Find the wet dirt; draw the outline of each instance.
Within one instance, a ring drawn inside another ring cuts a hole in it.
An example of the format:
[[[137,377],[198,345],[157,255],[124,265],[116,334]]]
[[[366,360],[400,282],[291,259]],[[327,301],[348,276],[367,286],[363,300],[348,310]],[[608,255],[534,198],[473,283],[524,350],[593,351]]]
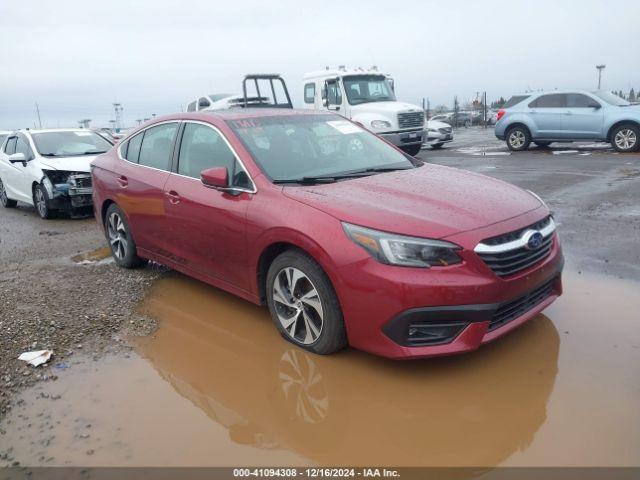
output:
[[[0,427],[0,454],[11,448],[10,457],[26,465],[432,465],[486,466],[507,465],[584,466],[640,466],[640,344],[638,284],[601,276],[569,273],[565,276],[565,295],[535,319],[509,335],[468,355],[411,362],[393,362],[350,350],[326,357],[309,354],[279,338],[266,310],[176,273],[157,281],[138,312],[158,319],[161,325],[155,335],[134,341],[138,353],[126,357],[104,357],[98,361],[78,359],[58,374],[59,380],[27,390]]]
[[[111,251],[109,247],[102,247],[91,251],[78,254],[73,256],[71,259],[73,262],[81,264],[87,264],[99,262],[109,259],[111,256]]]

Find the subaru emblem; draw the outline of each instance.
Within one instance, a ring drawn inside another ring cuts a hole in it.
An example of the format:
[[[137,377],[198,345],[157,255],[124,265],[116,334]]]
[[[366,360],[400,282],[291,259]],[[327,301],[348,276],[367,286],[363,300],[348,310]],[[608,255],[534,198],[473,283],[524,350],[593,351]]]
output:
[[[544,238],[542,234],[538,231],[534,230],[528,230],[523,236],[524,243],[526,248],[530,250],[534,250],[538,249],[542,245]]]

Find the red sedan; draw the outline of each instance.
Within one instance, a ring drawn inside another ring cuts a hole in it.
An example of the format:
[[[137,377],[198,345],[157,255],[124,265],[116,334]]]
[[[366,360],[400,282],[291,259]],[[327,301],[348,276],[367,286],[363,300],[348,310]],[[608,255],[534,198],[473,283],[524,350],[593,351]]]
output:
[[[329,354],[349,345],[382,356],[407,359],[469,351],[508,332],[535,316],[561,294],[562,255],[553,219],[546,205],[534,194],[498,180],[460,170],[427,164],[407,155],[356,124],[334,114],[280,109],[241,109],[217,112],[189,113],[162,117],[139,128],[93,162],[94,205],[96,218],[105,231],[117,265],[128,268],[139,266],[148,258],[259,304],[267,304],[276,327],[287,340],[315,353]]]

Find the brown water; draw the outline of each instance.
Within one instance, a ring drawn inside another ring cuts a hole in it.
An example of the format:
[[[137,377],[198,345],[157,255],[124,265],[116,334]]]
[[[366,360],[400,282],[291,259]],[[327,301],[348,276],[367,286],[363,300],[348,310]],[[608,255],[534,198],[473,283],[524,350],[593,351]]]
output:
[[[92,263],[104,260],[111,256],[111,251],[109,247],[102,247],[92,251],[78,254],[71,258],[73,262],[80,263]]]
[[[24,405],[16,408],[2,426],[7,435],[0,436],[0,451],[11,443],[15,457],[24,464],[123,465],[452,465],[469,466],[530,465],[640,465],[640,290],[636,284],[608,278],[573,274],[565,275],[565,295],[538,317],[511,334],[469,355],[413,362],[393,362],[350,350],[326,358],[309,354],[281,340],[266,311],[194,280],[176,274],[158,282],[140,310],[162,320],[156,336],[137,341],[137,356],[81,362],[59,372],[59,380],[26,392]],[[62,399],[34,398],[42,392],[62,395]]]

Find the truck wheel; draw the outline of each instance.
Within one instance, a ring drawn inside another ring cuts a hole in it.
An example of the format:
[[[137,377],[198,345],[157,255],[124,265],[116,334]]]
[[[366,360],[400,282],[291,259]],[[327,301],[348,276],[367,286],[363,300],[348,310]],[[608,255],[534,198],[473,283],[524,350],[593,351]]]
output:
[[[268,307],[274,322],[282,336],[290,342],[316,354],[331,354],[347,346],[347,340],[342,311],[337,296],[329,279],[321,267],[309,256],[299,250],[288,250],[278,256],[269,267],[266,282],[266,294]]]
[[[8,198],[4,185],[1,179],[0,180],[0,203],[6,208],[15,208],[17,205],[17,201]]]
[[[433,149],[438,149],[442,148],[444,144],[442,143],[435,143],[437,144],[432,144],[431,147]]]
[[[408,154],[412,156],[415,156],[421,151],[422,145],[420,144],[416,145],[413,145],[402,147],[403,152],[404,151]]]
[[[623,124],[614,129],[611,134],[611,143],[614,149],[619,152],[632,152],[637,151],[640,147],[640,130],[637,125],[629,124]]]
[[[521,151],[526,150],[529,146],[531,142],[531,137],[529,132],[527,128],[522,126],[516,126],[511,128],[507,131],[506,138],[506,142],[509,150],[514,151]]]

